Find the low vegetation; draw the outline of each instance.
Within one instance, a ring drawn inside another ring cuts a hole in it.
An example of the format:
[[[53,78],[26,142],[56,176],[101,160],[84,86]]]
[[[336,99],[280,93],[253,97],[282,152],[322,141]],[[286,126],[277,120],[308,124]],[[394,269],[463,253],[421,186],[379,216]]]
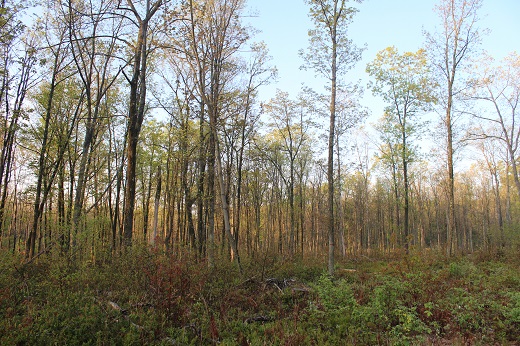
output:
[[[244,272],[240,275],[233,264],[220,259],[214,270],[187,254],[167,255],[135,246],[124,254],[95,262],[76,259],[72,261],[57,254],[46,254],[27,264],[19,257],[2,253],[0,268],[0,345],[48,345],[52,344],[127,345],[151,344],[160,345],[431,345],[459,344],[463,345],[520,344],[520,260],[516,253],[478,253],[449,259],[437,253],[379,258],[352,259],[337,264],[335,279],[326,275],[325,259],[285,260],[272,256],[244,263]]]

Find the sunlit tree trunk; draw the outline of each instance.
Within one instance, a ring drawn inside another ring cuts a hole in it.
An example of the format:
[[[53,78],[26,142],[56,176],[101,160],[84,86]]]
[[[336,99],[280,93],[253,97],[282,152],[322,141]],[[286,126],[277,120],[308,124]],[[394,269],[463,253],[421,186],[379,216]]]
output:
[[[150,0],[146,1],[145,16],[141,17],[136,9],[132,0],[127,0],[127,3],[131,10],[139,27],[137,38],[133,53],[133,70],[131,78],[127,78],[130,85],[129,106],[127,128],[127,139],[126,160],[127,158],[125,185],[125,200],[123,214],[124,221],[123,232],[124,241],[126,246],[131,246],[134,221],[134,213],[136,194],[136,176],[137,146],[145,113],[147,66],[149,50],[148,44],[149,26],[150,21],[162,4],[162,0],[157,0],[152,4]]]

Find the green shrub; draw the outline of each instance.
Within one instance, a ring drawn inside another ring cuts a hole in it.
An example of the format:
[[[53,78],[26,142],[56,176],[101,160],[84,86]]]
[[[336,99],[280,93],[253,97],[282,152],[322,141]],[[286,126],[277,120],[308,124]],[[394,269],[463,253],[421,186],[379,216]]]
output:
[[[374,322],[374,328],[377,333],[386,335],[395,342],[406,344],[416,342],[420,336],[430,333],[430,329],[418,316],[411,293],[411,288],[408,283],[392,277],[387,277],[385,281],[379,286],[374,289],[373,297],[368,305],[372,313],[372,319]]]
[[[343,279],[335,281],[327,274],[322,274],[313,286],[313,288],[316,293],[317,297],[316,301],[311,301],[309,308],[309,322],[320,327],[320,331],[332,338],[346,338],[352,330],[355,319],[353,318],[354,312],[357,307],[357,303],[351,288],[349,284]]]
[[[456,279],[462,279],[471,278],[476,275],[477,269],[475,265],[467,260],[462,260],[464,261],[459,261],[451,262],[448,267],[448,270],[451,278]]]

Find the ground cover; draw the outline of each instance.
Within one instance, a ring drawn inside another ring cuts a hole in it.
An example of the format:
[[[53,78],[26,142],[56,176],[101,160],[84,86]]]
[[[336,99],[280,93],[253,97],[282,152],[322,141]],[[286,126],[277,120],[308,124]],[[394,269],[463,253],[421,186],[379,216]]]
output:
[[[228,261],[220,260],[215,269],[209,270],[204,262],[197,261],[186,254],[172,256],[136,247],[124,254],[100,261],[78,260],[72,261],[57,254],[45,254],[29,264],[23,264],[23,258],[3,253],[0,264],[0,344],[5,345],[137,345],[144,344],[167,345],[345,345],[469,345],[520,345],[520,260],[515,253],[481,253],[449,258],[433,252],[403,256],[376,256],[351,259],[338,262],[335,279],[325,274],[325,259],[300,259],[284,260],[275,256],[246,260],[242,274]]]

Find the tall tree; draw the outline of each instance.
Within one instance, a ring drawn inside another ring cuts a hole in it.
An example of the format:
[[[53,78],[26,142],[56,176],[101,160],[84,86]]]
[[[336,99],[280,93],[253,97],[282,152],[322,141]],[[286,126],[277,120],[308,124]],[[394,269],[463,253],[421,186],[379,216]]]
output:
[[[27,37],[23,40],[23,34],[26,29],[19,17],[23,8],[19,1],[7,1],[3,0],[0,7],[0,112],[1,116],[0,125],[0,240],[0,247],[4,228],[4,215],[8,194],[12,168],[15,157],[15,139],[20,128],[19,124],[24,112],[25,100],[28,92],[35,83],[34,67],[37,61],[33,38]]]
[[[64,82],[68,80],[70,75],[67,70],[71,61],[67,58],[70,47],[67,42],[66,37],[67,30],[51,12],[57,9],[50,7],[40,29],[43,30],[44,54],[49,54],[42,59],[42,63],[47,63],[47,57],[49,60],[48,66],[50,69],[50,80],[46,88],[46,93],[41,114],[42,120],[42,127],[41,142],[38,157],[33,219],[26,242],[26,258],[32,258],[35,253],[36,237],[38,232],[40,219],[42,215],[53,181],[57,173],[67,146],[63,145],[61,146],[56,160],[52,163],[48,163],[48,157],[51,126],[52,117],[54,113],[56,89]],[[75,127],[75,122],[80,112],[79,102],[70,125],[69,136]]]
[[[427,49],[431,56],[431,61],[438,74],[439,80],[442,81],[439,99],[442,103],[442,119],[446,132],[447,175],[448,181],[448,205],[447,250],[448,254],[453,254],[458,247],[456,244],[457,240],[455,201],[454,156],[454,127],[457,98],[465,87],[465,81],[462,74],[462,70],[480,42],[482,35],[477,26],[478,18],[478,11],[482,4],[482,0],[441,0],[435,9],[441,21],[440,32],[434,34],[426,33]]]
[[[334,147],[335,139],[337,92],[341,85],[338,81],[338,77],[350,69],[361,57],[362,50],[355,46],[348,36],[348,28],[358,10],[347,6],[348,0],[305,0],[310,8],[309,15],[316,27],[308,32],[310,45],[306,52],[301,51],[301,55],[307,64],[304,68],[312,68],[315,72],[328,80],[330,93],[330,110],[328,141],[327,176],[328,184],[328,240],[329,244],[328,271],[330,275],[334,274],[335,233],[334,226]],[[361,0],[354,0],[359,4]]]
[[[249,38],[249,32],[241,23],[240,16],[245,4],[244,0],[220,0],[200,1],[190,0],[185,9],[188,18],[180,29],[184,35],[177,44],[183,47],[178,50],[185,56],[194,76],[201,107],[200,112],[202,126],[205,114],[209,123],[207,153],[207,177],[206,182],[208,189],[208,229],[207,246],[208,266],[214,266],[215,228],[215,194],[217,181],[220,186],[221,205],[223,209],[224,229],[238,265],[240,268],[240,259],[235,241],[231,233],[228,203],[225,190],[219,147],[219,140],[218,131],[222,121],[223,102],[230,89],[230,79],[233,75],[233,69],[236,68],[234,61],[236,54]]]
[[[132,47],[133,52],[132,69],[132,75],[127,77],[130,87],[129,104],[127,126],[127,140],[126,159],[127,159],[125,184],[125,200],[123,214],[124,219],[123,234],[126,245],[130,245],[132,241],[132,237],[134,218],[134,213],[136,194],[136,178],[137,146],[146,108],[147,72],[147,64],[150,51],[149,40],[150,31],[149,29],[150,21],[157,12],[163,3],[163,0],[157,0],[153,2],[150,0],[146,0],[143,8],[139,11],[134,0],[127,0],[127,7],[121,7],[121,9],[128,11],[136,18],[134,22],[138,27],[137,38]]]
[[[63,5],[64,20],[67,24],[72,56],[78,74],[85,92],[86,109],[84,138],[82,146],[78,173],[76,194],[74,200],[73,225],[75,232],[79,231],[78,226],[82,213],[89,166],[93,152],[92,148],[96,141],[103,120],[100,120],[100,114],[109,90],[117,79],[120,71],[113,72],[112,62],[115,58],[115,52],[118,47],[116,43],[118,38],[122,22],[119,18],[113,16],[108,12],[113,10],[111,3],[104,0],[92,1],[88,3],[69,0]]]
[[[403,208],[404,212],[403,229],[404,245],[407,253],[409,249],[409,210],[410,206],[409,197],[410,184],[409,179],[409,166],[415,159],[415,151],[411,142],[413,136],[417,134],[419,124],[416,119],[421,111],[427,111],[433,99],[433,84],[429,77],[430,73],[427,62],[426,53],[422,48],[415,53],[407,52],[400,54],[395,47],[389,47],[377,53],[375,60],[367,65],[367,71],[375,80],[371,87],[374,94],[382,97],[389,105],[386,110],[379,129],[387,140],[389,149],[397,150],[396,156],[399,157],[403,180]],[[395,155],[391,152],[391,158]]]

